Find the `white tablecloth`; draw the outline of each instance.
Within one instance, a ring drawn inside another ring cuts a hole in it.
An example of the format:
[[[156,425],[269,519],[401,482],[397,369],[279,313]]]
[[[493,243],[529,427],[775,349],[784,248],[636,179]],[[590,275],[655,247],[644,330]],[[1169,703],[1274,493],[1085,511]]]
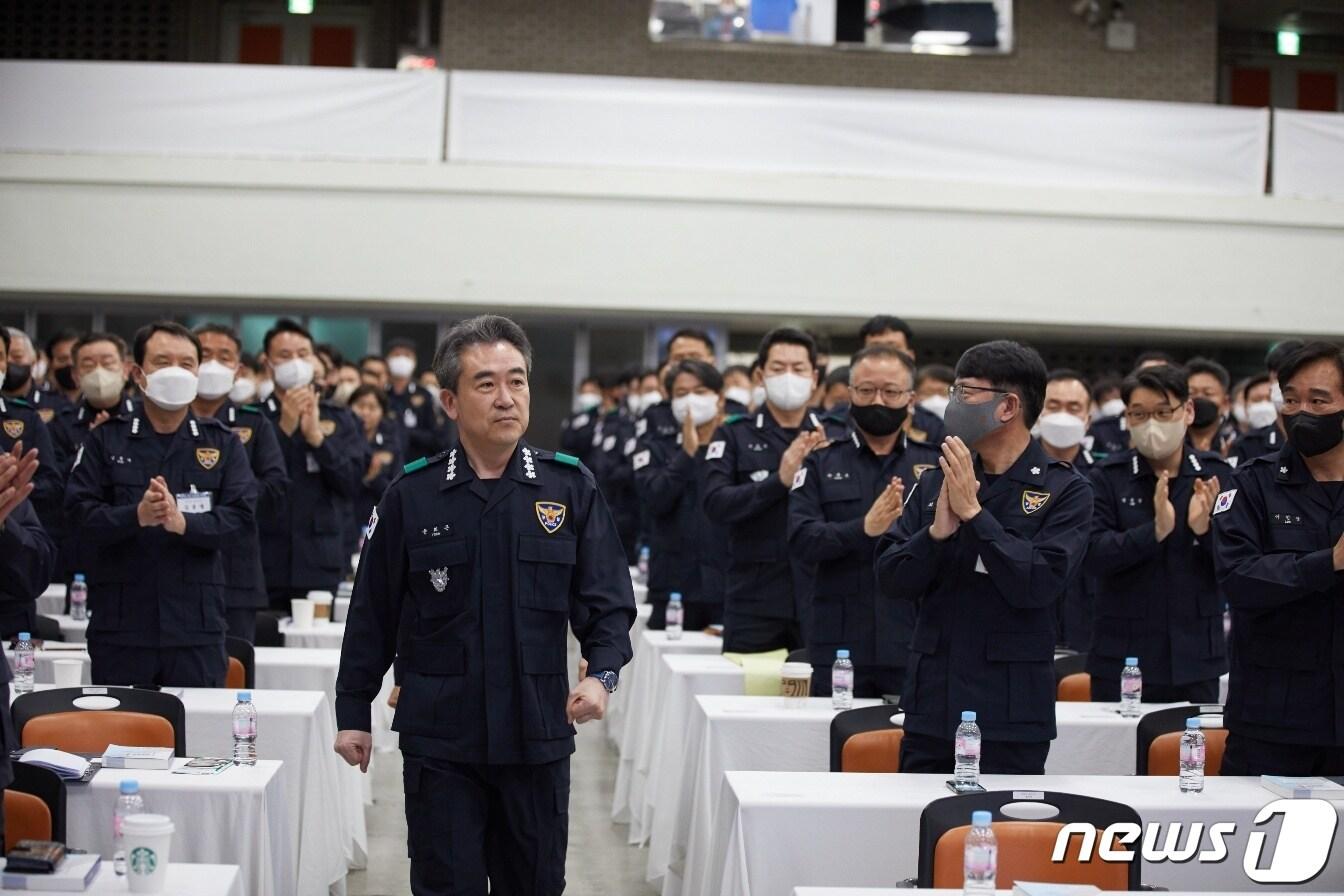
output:
[[[235,865],[192,864],[172,862],[168,866],[168,876],[161,896],[246,896],[240,869]],[[100,866],[98,874],[85,893],[100,894],[129,892],[127,879],[116,875],[110,860],[105,860]],[[32,889],[14,890],[0,887],[0,893],[32,893]]]
[[[287,648],[311,648],[340,650],[346,629],[345,623],[317,622],[310,626],[304,627],[295,626],[290,619],[282,619],[279,624],[279,630]]]
[[[64,613],[67,591],[65,584],[50,584],[38,598],[36,603],[37,613],[41,615],[55,616]]]
[[[659,672],[659,657],[666,653],[720,654],[722,650],[722,639],[698,632],[686,632],[680,640],[668,641],[665,632],[650,631],[641,627],[638,617],[630,635],[633,651],[632,661],[622,673],[620,686],[613,696],[613,701],[621,706],[617,715],[623,719],[614,730],[608,725],[608,734],[623,757],[640,736],[657,710],[652,701],[656,677]],[[641,628],[637,635],[633,629]]]
[[[640,649],[641,641],[653,608],[648,604],[639,604],[635,621],[632,626],[629,635],[634,653],[632,660],[621,674],[621,683],[617,690],[610,698],[604,721],[605,731],[612,744],[619,745],[628,715],[627,708],[630,703],[630,693]]]
[[[944,783],[949,775],[896,775],[809,773],[729,772],[726,776],[720,827],[713,836],[726,842],[724,871],[710,893],[788,896],[798,886],[886,887],[917,874],[919,818],[925,805],[950,794]],[[1247,891],[1258,887],[1242,871],[1242,861],[1251,831],[1269,831],[1268,856],[1277,832],[1277,822],[1258,828],[1252,824],[1259,809],[1278,798],[1252,778],[1209,777],[1201,794],[1180,794],[1176,777],[1033,776],[986,776],[982,780],[987,789],[1068,792],[1123,802],[1134,808],[1145,822],[1233,822],[1237,833],[1226,838],[1228,857],[1223,863],[1144,863],[1142,883],[1205,893]],[[1344,891],[1344,851],[1336,849],[1322,874],[1301,888],[1312,891]]]
[[[909,889],[889,888],[812,887],[798,887],[793,890],[793,896],[909,896],[913,892]],[[928,889],[915,891],[922,896],[962,896],[963,889]],[[1117,896],[1148,896],[1152,891],[1110,891]],[[1289,891],[1271,891],[1258,889],[1254,891],[1259,896],[1288,896]],[[1166,896],[1197,896],[1193,891],[1168,891]],[[995,890],[995,896],[1013,896],[1013,891],[1008,889]]]
[[[177,825],[172,844],[173,860],[240,865],[247,896],[285,896],[326,892],[326,888],[298,890],[295,864],[298,849],[284,776],[298,773],[273,760],[262,760],[254,767],[232,767],[215,776],[174,775],[169,771],[102,769],[89,784],[67,787],[67,840],[73,845],[100,852],[108,864],[112,855],[112,818],[120,780],[127,778],[138,780],[148,811],[168,815]],[[176,760],[175,768],[187,761]]]
[[[657,660],[656,672],[644,706],[643,720],[635,727],[636,719],[632,712],[632,736],[620,757],[613,799],[612,819],[630,823],[629,843],[641,844],[648,838],[667,765],[685,760],[679,750],[689,723],[694,697],[699,694],[741,694],[744,686],[743,669],[718,654],[653,653]],[[646,644],[649,637],[659,633],[645,632]]]

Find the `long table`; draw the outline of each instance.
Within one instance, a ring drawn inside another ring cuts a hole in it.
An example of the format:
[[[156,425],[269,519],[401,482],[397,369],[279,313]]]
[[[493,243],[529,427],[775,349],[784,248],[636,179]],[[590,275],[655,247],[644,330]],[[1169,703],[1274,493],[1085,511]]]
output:
[[[167,875],[162,896],[246,896],[243,879],[239,868],[234,865],[206,864],[194,864],[171,862],[167,867]],[[128,893],[128,883],[125,877],[118,877],[110,861],[104,860],[85,894]],[[0,887],[0,893],[32,893],[30,889],[13,889]],[[174,834],[174,844],[180,834]],[[5,861],[0,858],[0,869]]]
[[[789,896],[799,886],[882,887],[917,876],[919,819],[926,804],[950,795],[945,785],[948,775],[729,772],[724,776],[723,808],[712,840],[724,844],[721,873],[712,879],[711,893]],[[1261,787],[1257,778],[1210,777],[1200,794],[1180,794],[1176,777],[1112,777],[1081,775],[1010,776],[986,775],[981,781],[988,790],[1049,791],[1081,794],[1126,803],[1135,809],[1145,823],[1235,822],[1236,833],[1227,837],[1228,859],[1219,863],[1143,863],[1143,884],[1205,893],[1247,891],[1258,888],[1241,870],[1251,831],[1268,831],[1272,846],[1278,823],[1254,826],[1258,811],[1278,798]],[[1300,888],[1310,891],[1344,891],[1344,851],[1336,849],[1322,874]]]

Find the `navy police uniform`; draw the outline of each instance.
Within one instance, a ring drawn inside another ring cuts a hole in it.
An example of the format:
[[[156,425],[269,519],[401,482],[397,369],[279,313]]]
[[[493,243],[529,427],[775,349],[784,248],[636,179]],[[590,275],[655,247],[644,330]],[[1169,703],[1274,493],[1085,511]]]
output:
[[[389,410],[401,427],[404,441],[402,455],[415,457],[431,455],[439,450],[443,441],[434,408],[437,398],[417,382],[410,382],[400,394],[390,387],[387,392]]]
[[[788,486],[778,476],[781,460],[801,429],[781,426],[766,407],[755,415],[723,424],[716,430],[706,450],[706,471],[703,500],[707,517],[725,526],[730,534],[730,561],[724,608],[724,651],[752,653],[782,648],[793,650],[803,645],[801,624],[808,596],[809,570],[805,564],[792,562],[788,545]],[[803,423],[813,429],[825,429],[819,417],[809,411]]]
[[[56,563],[56,544],[40,523],[30,501],[23,501],[10,513],[0,530],[0,566],[3,570],[0,580],[0,635],[7,641],[23,631],[34,632],[37,620],[36,600],[51,581]]]
[[[359,425],[349,410],[328,401],[319,401],[319,425],[325,440],[316,448],[310,447],[299,426],[288,436],[280,429],[281,403],[274,395],[261,405],[264,416],[272,423],[288,472],[289,486],[283,506],[260,518],[262,561],[272,609],[288,613],[290,598],[304,597],[309,590],[335,591],[349,564],[345,537],[347,521],[353,515],[353,503],[369,464],[370,452]]]
[[[33,448],[37,448],[39,466],[33,480],[34,489],[30,497],[33,509],[49,531],[57,537],[62,529],[62,509],[65,475],[48,426],[37,409],[24,399],[0,397],[0,451],[9,452],[17,442],[22,442],[24,453]]]
[[[630,566],[638,561],[641,507],[635,491],[633,470],[630,463],[641,422],[636,420],[622,410],[613,410],[600,421],[594,430],[591,456],[593,461],[591,469],[614,518]]]
[[[1067,588],[1058,606],[1058,644],[1084,654],[1090,649],[1093,635],[1095,612],[1095,584],[1085,570],[1074,578]],[[1086,478],[1101,460],[1089,448],[1080,445],[1070,464]]]
[[[593,466],[592,455],[594,447],[594,432],[603,418],[600,406],[591,410],[580,411],[563,420],[559,443],[564,452],[576,457],[591,468]]]
[[[630,578],[612,518],[591,474],[575,459],[519,443],[502,479],[481,480],[460,445],[429,460],[414,461],[390,487],[372,517],[352,597],[337,686],[336,712],[340,729],[370,731],[370,706],[394,657],[401,663],[401,692],[394,721],[403,753],[412,891],[416,894],[485,893],[488,876],[492,894],[559,894],[564,886],[570,756],[575,738],[564,708],[570,687],[565,632],[571,624],[592,671],[619,671],[632,657],[628,631],[636,616]]]
[[[945,430],[943,420],[938,415],[915,403],[912,407],[909,426],[905,429],[907,436],[912,440],[936,447],[941,445],[945,437]]]
[[[50,428],[54,448],[62,474],[67,476],[79,448],[83,444],[102,410],[95,408],[83,399],[79,404],[70,406],[57,415]],[[93,563],[96,550],[85,544],[65,522],[62,509],[61,524],[51,533],[58,543],[58,562],[54,580],[68,584],[76,573],[85,572]],[[133,399],[124,398],[105,411],[109,417],[135,413]]]
[[[229,428],[240,440],[258,488],[255,518],[247,528],[237,533],[225,552],[227,628],[230,635],[251,642],[255,640],[256,612],[268,607],[268,593],[261,560],[260,532],[256,520],[282,512],[289,481],[285,460],[280,449],[275,428],[257,405],[238,405],[226,398],[214,417]]]
[[[1186,524],[1195,481],[1217,476],[1221,485],[1231,483],[1232,469],[1216,452],[1198,451],[1186,445],[1178,472],[1169,481],[1169,497],[1175,514],[1175,528],[1162,542],[1156,539],[1153,498],[1158,479],[1147,459],[1132,449],[1107,458],[1092,474],[1095,501],[1086,569],[1093,578],[1097,596],[1097,624],[1087,663],[1093,702],[1114,702],[1120,700],[1120,678],[1126,657],[1137,657],[1143,674],[1143,702],[1217,703],[1220,677],[1228,668],[1223,619],[1223,600],[1213,571],[1213,531],[1197,536]]]
[[[241,441],[220,422],[188,413],[176,433],[155,433],[139,402],[131,416],[112,418],[93,430],[76,455],[67,486],[65,508],[71,524],[85,542],[97,547],[94,563],[88,574],[90,622],[87,634],[94,684],[119,685],[149,684],[188,687],[223,687],[226,672],[225,633],[225,549],[252,524],[257,488]],[[153,476],[163,476],[186,520],[186,532],[179,536],[159,526],[141,527],[136,510]]]
[[[1241,466],[1258,457],[1276,455],[1285,447],[1286,439],[1276,422],[1267,426],[1249,430],[1240,437],[1233,446],[1229,458],[1233,466]]]
[[[859,698],[901,693],[909,642],[915,617],[913,603],[878,599],[874,564],[877,539],[864,533],[864,518],[876,499],[895,476],[910,490],[923,473],[937,467],[939,451],[900,433],[890,454],[876,455],[860,432],[851,430],[844,438],[808,455],[789,496],[789,546],[792,553],[816,567],[809,612],[803,626],[812,665],[823,673],[813,675],[813,696],[830,696],[830,680],[823,672],[834,663],[837,648],[849,649],[855,672],[854,693]]]
[[[1219,496],[1213,510],[1216,572],[1232,610],[1230,683],[1224,719],[1229,735],[1221,773],[1232,775],[1344,775],[1344,574],[1333,568],[1332,550],[1344,533],[1344,482],[1318,482],[1291,444],[1274,455],[1255,458],[1238,470],[1230,487]]]
[[[347,537],[347,552],[353,555],[358,549],[359,539],[372,512],[393,480],[400,474],[404,463],[399,430],[395,420],[385,417],[381,422],[371,438],[366,438],[372,456],[385,452],[391,455],[391,459],[373,478],[367,478],[367,470],[362,474],[359,493],[355,500],[354,511]]]
[[[1087,433],[1093,438],[1091,450],[1101,458],[1128,450],[1130,446],[1129,434],[1123,414],[1114,416],[1103,416],[1092,422]]]
[[[901,759],[902,772],[951,772],[953,765],[953,736],[963,710],[975,710],[984,739],[981,772],[1042,774],[1050,740],[1056,737],[1054,659],[1056,604],[1082,563],[1092,512],[1092,494],[1085,479],[1068,464],[1050,459],[1033,440],[1008,471],[1000,475],[986,475],[976,460],[981,512],[941,543],[929,534],[944,476],[939,467],[925,473],[907,497],[904,511],[896,526],[878,541],[877,579],[882,599],[915,602],[916,619],[902,697],[906,717]]]

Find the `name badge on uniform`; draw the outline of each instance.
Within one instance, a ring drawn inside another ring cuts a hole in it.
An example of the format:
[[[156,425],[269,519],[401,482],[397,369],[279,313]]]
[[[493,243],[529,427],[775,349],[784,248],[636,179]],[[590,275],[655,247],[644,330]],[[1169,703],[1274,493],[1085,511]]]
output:
[[[311,453],[306,453],[306,471],[309,473],[318,473],[321,471],[321,467],[315,456]]]
[[[414,411],[407,407],[403,414],[403,423],[408,428],[415,428],[418,422],[418,418]]]
[[[725,449],[725,441],[720,440],[709,443],[705,454],[706,460],[715,460],[723,457]]]
[[[176,501],[179,511],[183,514],[198,514],[211,512],[212,508],[211,492],[204,492],[192,491],[187,493],[180,493],[176,495]]]

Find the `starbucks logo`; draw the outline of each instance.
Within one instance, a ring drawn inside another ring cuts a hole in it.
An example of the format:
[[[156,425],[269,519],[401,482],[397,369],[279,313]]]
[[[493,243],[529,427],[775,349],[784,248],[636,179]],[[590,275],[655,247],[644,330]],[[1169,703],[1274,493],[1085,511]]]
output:
[[[130,867],[132,872],[139,875],[148,875],[153,873],[157,866],[157,856],[154,850],[146,847],[137,847],[131,851],[129,858]]]

